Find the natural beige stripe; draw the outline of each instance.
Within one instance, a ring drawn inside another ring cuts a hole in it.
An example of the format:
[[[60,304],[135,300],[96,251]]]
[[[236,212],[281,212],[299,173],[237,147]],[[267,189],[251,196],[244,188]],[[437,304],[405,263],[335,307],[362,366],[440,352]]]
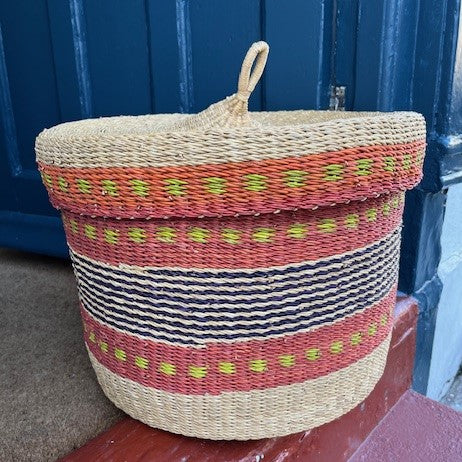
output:
[[[337,151],[360,146],[388,145],[407,143],[425,139],[425,120],[420,114],[409,112],[382,113],[329,111],[278,111],[274,112],[250,113],[250,120],[256,123],[245,127],[201,130],[174,130],[181,120],[190,127],[188,116],[175,114],[93,119],[62,124],[42,132],[36,140],[37,161],[65,167],[167,167],[274,159]]]
[[[248,392],[227,392],[217,396],[207,395],[182,395],[149,388],[115,374],[100,364],[89,351],[90,358],[104,392],[113,403],[133,417],[153,427],[189,436],[212,439],[255,439],[279,436],[298,432],[319,426],[344,414],[364,400],[372,390],[383,373],[390,341],[391,335],[370,354],[353,364],[331,374],[301,383],[278,387],[268,390],[259,390]]]

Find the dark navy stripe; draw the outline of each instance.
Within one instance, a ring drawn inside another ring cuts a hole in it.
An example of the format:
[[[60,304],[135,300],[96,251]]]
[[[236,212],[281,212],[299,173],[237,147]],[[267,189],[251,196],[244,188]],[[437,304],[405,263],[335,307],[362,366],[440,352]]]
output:
[[[110,308],[111,314],[99,313],[104,319],[122,322],[140,327],[147,327],[140,323],[140,321],[152,321],[175,328],[183,328],[186,332],[165,329],[159,326],[148,326],[156,331],[156,335],[146,335],[156,338],[158,333],[169,334],[173,336],[180,335],[197,339],[209,339],[218,338],[223,339],[234,338],[248,338],[256,335],[254,331],[257,328],[265,329],[264,335],[270,335],[278,333],[295,332],[311,325],[305,323],[311,321],[320,324],[327,322],[326,318],[316,321],[315,320],[321,316],[334,314],[336,319],[340,318],[373,305],[384,297],[390,291],[390,287],[381,290],[373,296],[367,294],[359,299],[349,309],[342,313],[338,313],[339,307],[328,308],[321,313],[308,312],[305,316],[298,317],[295,321],[298,325],[292,328],[284,327],[291,321],[290,318],[271,322],[268,327],[260,325],[244,325],[232,322],[229,319],[226,324],[222,326],[206,326],[202,323],[195,324],[187,326],[181,323],[168,320],[162,317],[156,319],[151,316],[146,316],[130,313],[130,319],[121,318],[117,315],[127,316],[125,311],[112,307]],[[235,337],[231,334],[220,333],[220,330],[229,330],[231,329],[242,329],[248,331],[243,333],[237,333]],[[94,303],[83,297],[84,306],[92,309],[92,312],[97,312],[97,308],[92,307]],[[188,329],[192,329],[203,330],[202,334],[198,335],[193,332],[188,332]],[[126,329],[122,326],[119,326],[120,329]],[[328,319],[332,319],[329,315]]]
[[[190,313],[193,312],[198,313],[197,320],[203,320],[208,319],[206,313],[220,308],[216,305],[206,312],[200,309],[183,305],[179,303],[176,307],[163,303],[157,299],[133,301],[130,297],[122,293],[102,292],[100,288],[91,284],[82,282],[80,286],[88,292],[95,301],[104,300],[110,303],[119,304],[123,303],[129,309],[136,309],[147,313],[154,312],[160,315],[188,319],[195,319],[194,315],[188,314],[184,316],[180,312]],[[313,305],[310,309],[323,306],[324,303],[321,297],[314,296],[310,297],[306,294],[302,292],[290,302],[274,304],[280,309],[288,308],[313,301],[320,300],[319,305]],[[250,301],[242,301],[238,311],[256,313],[261,312],[265,313],[268,309],[264,307],[252,307]],[[357,295],[353,294],[345,295],[340,294],[336,297],[333,295],[328,304],[338,304],[344,301],[353,302]],[[391,273],[385,278],[379,278],[376,287],[393,284],[396,274]],[[360,289],[365,285],[376,280],[372,278],[360,281],[348,288],[349,292]],[[222,320],[237,319],[234,311],[227,311],[228,317],[224,314],[223,317],[210,317],[210,320]],[[257,313],[254,317],[242,316],[242,319],[267,319],[278,315],[272,312],[271,314],[259,316]],[[143,308],[138,305],[138,301],[153,308]],[[279,315],[285,315],[296,312],[285,311]],[[169,310],[176,310],[175,314],[162,310]],[[109,297],[116,297],[118,301]],[[329,287],[335,290],[336,286]],[[220,312],[225,313],[223,308]],[[94,295],[97,291],[99,295]],[[374,292],[373,288],[370,293]]]
[[[196,292],[202,295],[223,296],[232,296],[232,293],[211,289],[210,285],[221,286],[229,286],[234,288],[239,287],[238,295],[256,295],[260,294],[265,295],[268,291],[285,290],[298,286],[301,277],[317,277],[331,274],[332,270],[328,268],[317,272],[315,275],[310,275],[302,276],[295,271],[299,270],[294,268],[286,270],[292,273],[284,280],[276,282],[284,284],[282,286],[274,289],[270,286],[268,290],[260,290],[252,288],[252,285],[261,285],[265,281],[254,281],[250,283],[235,282],[229,281],[212,282],[204,283],[193,283],[181,281],[181,285],[188,286],[188,290],[175,287],[174,291],[178,294],[190,294]],[[143,280],[148,281],[148,285],[144,286],[146,290],[159,291],[161,290],[166,291],[174,289],[158,286],[163,282],[152,278],[148,279],[136,274],[125,273],[125,277],[130,278],[132,285],[134,277]],[[376,254],[369,256],[360,263],[355,263],[355,272],[363,269],[367,269],[370,265],[370,261],[378,259]],[[398,247],[397,243],[380,252],[380,260],[390,252],[395,252]],[[125,280],[107,275],[103,276],[108,282],[111,281],[117,283],[130,284]],[[84,267],[85,272],[97,274],[99,266],[90,264],[89,267]],[[75,268],[77,272],[81,274],[79,262],[75,262]],[[101,267],[101,269],[115,273],[120,273],[118,271]],[[250,290],[245,291],[241,290],[243,285],[250,287]],[[170,284],[175,285],[174,281],[170,281]],[[193,290],[203,287],[205,289],[197,290]],[[335,275],[331,279],[339,277]],[[346,259],[344,263],[349,263]],[[330,280],[326,279],[323,282]]]
[[[99,303],[103,302],[117,304],[123,303],[127,309],[135,309],[147,313],[155,313],[159,316],[175,317],[179,319],[204,321],[205,320],[227,321],[240,319],[238,317],[232,316],[209,317],[203,313],[208,312],[195,307],[191,307],[179,300],[177,306],[173,307],[155,296],[135,301],[126,293],[106,291],[101,286],[90,283],[87,278],[82,278],[79,282],[81,288],[85,290],[95,302]],[[391,287],[396,277],[396,270],[385,274],[378,267],[374,275],[342,285],[342,290],[338,291],[338,285],[333,285],[329,288],[337,291],[331,294],[334,298],[328,304],[353,303],[358,295],[343,295],[346,290],[360,289],[366,285],[377,281],[375,288],[366,292],[372,294],[382,286]],[[318,296],[315,290],[301,292],[295,296],[291,296],[293,300],[283,303],[289,296],[278,297],[274,302],[277,309],[296,307],[303,303],[319,301],[319,303],[311,305],[310,309],[321,308],[326,302]],[[236,304],[240,311],[253,312],[265,312],[265,307],[253,308],[250,301],[243,300]],[[274,318],[279,314],[272,313],[248,317],[242,316],[241,319],[253,320]],[[220,301],[216,300],[210,310],[219,310]],[[278,316],[285,316],[296,313],[298,311],[285,311]],[[144,308],[136,303],[144,303],[152,308]],[[162,310],[174,309],[178,311],[174,314]],[[183,315],[180,310],[186,313],[199,313],[196,317],[190,314]],[[109,297],[115,297],[122,301],[113,300]],[[196,302],[191,300],[189,304]]]
[[[156,329],[155,333],[151,332],[146,332],[139,329],[147,326],[135,321],[131,322],[132,326],[122,325],[121,323],[127,324],[127,321],[115,315],[108,317],[99,313],[91,307],[84,304],[85,309],[91,313],[95,318],[117,329],[139,335],[145,338],[150,338],[154,340],[180,343],[186,345],[198,345],[203,344],[205,340],[215,341],[226,340],[235,340],[264,339],[271,335],[294,334],[302,330],[322,325],[342,318],[352,314],[361,308],[352,306],[350,310],[340,314],[333,310],[327,310],[333,314],[320,320],[318,319],[302,323],[297,323],[296,327],[281,329],[271,329],[261,334],[252,332],[241,334],[223,334],[215,333],[211,334],[205,332],[200,335],[189,333],[182,334],[182,337],[171,333],[167,335],[158,329],[151,327],[151,329]],[[374,303],[368,303],[367,306],[372,306]]]
[[[177,303],[186,304],[202,304],[206,306],[212,304],[222,303],[239,305],[246,301],[243,299],[232,300],[216,298],[223,295],[229,297],[247,295],[249,296],[268,295],[264,298],[255,298],[255,302],[259,301],[263,303],[282,301],[288,295],[276,295],[280,292],[299,288],[302,276],[298,278],[297,283],[274,288],[269,287],[265,292],[256,290],[243,293],[237,289],[235,293],[223,292],[213,293],[213,299],[192,300],[189,298],[183,298],[180,296],[186,292],[181,291],[176,288],[172,289],[165,288],[161,289],[152,287],[150,289],[156,300],[171,300]],[[111,283],[111,278],[105,278],[105,282],[88,275],[96,272],[86,269],[84,270],[89,274],[84,274],[80,268],[76,268],[76,272],[83,281],[89,281],[94,284],[95,289],[107,288],[106,292],[113,290],[115,294],[119,295],[122,291],[130,294],[134,294],[149,300],[148,287],[143,290],[138,290],[140,286],[137,289],[133,280],[131,289],[117,287],[117,285]],[[375,269],[374,275],[377,280],[382,277],[381,270],[386,270],[386,266],[397,257],[399,249],[395,246],[386,250]],[[336,288],[339,278],[337,273],[331,277],[323,280],[324,288]],[[355,273],[370,267],[370,262],[367,260],[355,266]],[[361,275],[350,279],[349,284],[355,280],[365,280]],[[319,289],[307,289],[306,294],[316,293]],[[305,276],[306,279],[319,277],[317,275]],[[199,291],[199,295],[209,295],[204,291]],[[123,284],[130,285],[126,280]],[[175,294],[174,296],[168,293],[169,291]],[[329,285],[332,280],[335,283]],[[267,296],[270,294],[276,294],[273,296]],[[191,291],[186,293],[190,295]]]
[[[202,284],[209,285],[206,279],[215,278],[226,278],[230,280],[226,281],[217,281],[212,284],[217,286],[228,287],[233,287],[237,284],[233,279],[240,278],[249,279],[248,282],[239,282],[240,286],[251,286],[255,285],[255,278],[267,279],[273,276],[286,276],[293,281],[301,277],[292,273],[308,270],[320,269],[328,265],[346,263],[350,260],[375,251],[383,247],[387,247],[395,243],[400,231],[398,229],[385,239],[376,243],[357,252],[328,259],[323,259],[315,263],[309,263],[295,268],[293,267],[282,269],[269,269],[257,270],[251,273],[220,271],[216,272],[188,270],[184,271],[169,270],[160,268],[153,268],[144,270],[149,276],[137,273],[136,277],[141,280],[152,281],[155,275],[154,281],[160,282],[164,279],[166,283],[175,283],[170,278],[196,278],[205,280],[205,283],[199,282],[181,281],[181,284],[187,286],[191,285],[198,286]],[[114,266],[106,267],[101,265],[100,268],[122,277],[133,278],[134,274],[129,272],[125,272]],[[84,257],[78,256],[78,259],[85,260],[90,267],[98,267],[99,265],[85,259]]]
[[[264,311],[266,306],[255,308],[251,304],[256,302],[264,304],[278,303],[281,307],[280,303],[290,297],[298,301],[299,299],[308,300],[309,295],[316,300],[318,297],[319,289],[307,287],[306,290],[297,293],[270,297],[264,299],[222,300],[218,298],[202,300],[190,299],[185,299],[172,294],[159,293],[159,291],[153,291],[150,298],[146,292],[139,291],[134,288],[119,288],[111,284],[100,281],[82,274],[79,278],[81,284],[86,286],[96,294],[100,293],[110,297],[117,297],[130,303],[134,299],[129,295],[134,294],[140,296],[139,302],[151,305],[154,303],[156,308],[165,308],[201,311],[201,309],[194,306],[190,308],[188,305],[203,305],[207,312],[207,308],[211,309],[215,306],[222,304],[234,305],[245,311]],[[366,277],[362,276],[352,278],[346,282],[342,282],[342,292],[364,286],[376,280],[380,282],[398,256],[398,249],[395,249],[392,256],[388,259],[384,259],[374,268],[374,272]],[[333,283],[323,285],[323,290],[335,290],[338,288],[339,278],[335,277]],[[175,302],[177,306],[173,306],[166,301]],[[307,280],[303,282],[307,285]],[[296,287],[300,287],[300,283]]]

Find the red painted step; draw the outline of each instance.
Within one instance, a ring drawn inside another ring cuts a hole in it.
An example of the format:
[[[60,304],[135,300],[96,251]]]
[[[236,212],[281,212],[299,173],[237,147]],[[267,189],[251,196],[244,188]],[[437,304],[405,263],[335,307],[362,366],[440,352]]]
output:
[[[369,436],[354,455],[350,458],[349,462],[457,462],[462,461],[462,413],[457,412],[450,408],[409,390],[401,398]]]
[[[189,438],[150,428],[141,423],[129,418],[122,421],[78,450],[62,459],[63,462],[123,462],[175,462],[179,461],[198,462],[287,462],[291,461],[330,462],[340,462],[348,460],[370,433],[405,392],[409,389],[411,383],[415,345],[417,306],[412,298],[400,298],[396,306],[394,327],[391,347],[384,375],[368,398],[360,405],[339,419],[312,430],[289,436],[248,442],[234,441],[212,441]]]

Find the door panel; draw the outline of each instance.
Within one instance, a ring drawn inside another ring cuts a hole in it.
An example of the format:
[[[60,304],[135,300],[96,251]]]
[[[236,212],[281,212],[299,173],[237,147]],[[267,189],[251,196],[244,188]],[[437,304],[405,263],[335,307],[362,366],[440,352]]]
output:
[[[106,116],[145,114],[151,112],[151,92],[145,4],[143,0],[87,0],[83,2],[84,20],[86,24],[86,35],[84,39],[88,55],[93,112],[93,117]]]
[[[267,0],[265,7],[264,23],[265,37],[271,47],[271,58],[268,62],[265,78],[265,98],[267,110],[326,109],[329,103],[329,87],[331,83],[331,66],[333,59],[332,22],[334,13],[332,1],[315,1],[295,0],[291,1],[292,8],[282,8],[280,0]]]
[[[46,3],[42,1],[32,2],[19,1],[17,2],[1,2],[0,7],[1,26],[0,51],[0,90],[2,97],[0,109],[2,130],[1,135],[2,183],[11,192],[2,200],[2,207],[26,213],[43,214],[55,214],[48,202],[47,196],[41,185],[33,154],[34,141],[37,134],[45,126],[50,126],[60,120],[59,108],[54,69],[53,57],[48,24]]]
[[[206,0],[199,0],[190,3],[189,9],[191,44],[192,70],[194,102],[192,106],[194,112],[204,109],[212,102],[220,100],[226,95],[234,93],[236,89],[240,63],[246,50],[251,43],[261,38],[260,10],[259,2],[254,0],[234,0],[230,2],[226,0],[217,0],[213,2]],[[261,86],[255,90],[250,106],[254,110],[259,110],[261,106]]]

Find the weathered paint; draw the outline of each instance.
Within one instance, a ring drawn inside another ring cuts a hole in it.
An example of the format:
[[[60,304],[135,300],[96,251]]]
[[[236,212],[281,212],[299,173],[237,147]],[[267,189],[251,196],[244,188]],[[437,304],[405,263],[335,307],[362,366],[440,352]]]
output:
[[[400,280],[400,289],[408,293],[413,293],[420,302],[419,328],[414,387],[425,394],[427,389],[434,333],[442,284],[437,271],[441,254],[441,232],[444,215],[446,196],[444,187],[462,181],[462,99],[459,91],[462,86],[462,49],[459,34],[460,0],[444,0],[436,2],[432,0],[382,0],[377,3],[364,0],[337,2],[345,18],[350,18],[350,27],[337,29],[357,45],[337,47],[339,53],[345,48],[344,54],[337,57],[337,68],[350,69],[351,56],[354,51],[354,73],[343,70],[344,82],[338,79],[336,83],[350,85],[346,92],[354,95],[347,98],[347,109],[376,110],[415,110],[424,114],[427,122],[428,144],[424,168],[424,178],[418,188],[407,195],[403,237]],[[355,18],[352,3],[356,4],[358,13]],[[458,357],[457,352],[452,352],[454,357]],[[435,355],[432,360],[439,361]]]
[[[122,461],[139,462],[143,461],[170,462],[182,461],[195,462],[220,461],[239,462],[272,461],[287,462],[296,460],[315,462],[343,462],[359,447],[361,443],[410,386],[412,378],[413,360],[415,345],[417,305],[411,297],[399,299],[395,309],[395,320],[390,351],[384,375],[368,398],[360,405],[339,419],[310,431],[279,438],[245,442],[237,441],[211,441],[189,438],[153,429],[132,419],[126,419],[78,450],[63,459],[62,462],[110,461],[117,462]]]
[[[413,292],[421,304],[414,385],[416,390],[436,397],[443,391],[446,381],[451,380],[448,376],[458,368],[454,365],[460,358],[460,343],[448,341],[442,348],[443,338],[449,339],[451,331],[444,331],[448,326],[448,322],[461,323],[462,311],[453,311],[455,285],[438,269],[442,250],[444,259],[445,237],[441,238],[442,222],[445,212],[445,187],[462,181],[462,144],[460,140],[462,131],[461,100],[459,91],[462,80],[461,64],[462,38],[460,34],[460,0],[448,0],[437,3],[425,0],[421,5],[420,21],[422,25],[417,40],[418,45],[415,66],[414,107],[426,115],[429,135],[427,154],[424,166],[424,178],[419,189],[430,198],[421,217],[421,226],[424,231],[414,236],[418,243],[413,245],[420,250],[415,259],[416,277],[414,283],[406,288],[408,292]],[[452,226],[450,221],[444,226],[449,230]],[[428,35],[429,30],[433,31],[431,39]],[[441,63],[436,68],[433,62]],[[437,341],[437,346],[433,346],[433,340]],[[439,301],[440,293],[444,297]]]
[[[432,193],[416,188],[406,194],[405,210],[403,220],[403,238],[402,243],[399,285],[400,290],[404,292],[416,292],[435,276],[441,253],[440,237],[443,224],[446,196],[444,192]]]
[[[420,312],[418,324],[417,350],[413,386],[415,390],[425,394],[427,387],[436,319],[442,284],[436,271],[438,266],[441,253],[440,235],[443,224],[446,197],[445,193],[438,193],[428,192],[417,188],[406,194],[406,202],[401,253],[399,287],[404,292],[412,292],[418,301]]]
[[[462,362],[462,237],[462,185],[455,185],[449,188],[444,221],[441,238],[442,255],[438,268],[438,276],[442,283],[442,291],[439,303],[433,343],[431,364],[427,392],[428,396],[435,399],[440,399],[447,391]]]
[[[426,393],[428,381],[431,358],[436,320],[438,313],[438,305],[442,287],[442,283],[436,274],[432,279],[426,282],[414,295],[418,302],[419,309],[418,328],[417,326],[418,333],[416,345],[416,354],[413,381],[413,389],[424,394]]]
[[[399,462],[421,462],[425,461],[440,462],[456,462],[462,460],[462,414],[412,391],[407,391],[355,454],[350,458],[348,462]]]

